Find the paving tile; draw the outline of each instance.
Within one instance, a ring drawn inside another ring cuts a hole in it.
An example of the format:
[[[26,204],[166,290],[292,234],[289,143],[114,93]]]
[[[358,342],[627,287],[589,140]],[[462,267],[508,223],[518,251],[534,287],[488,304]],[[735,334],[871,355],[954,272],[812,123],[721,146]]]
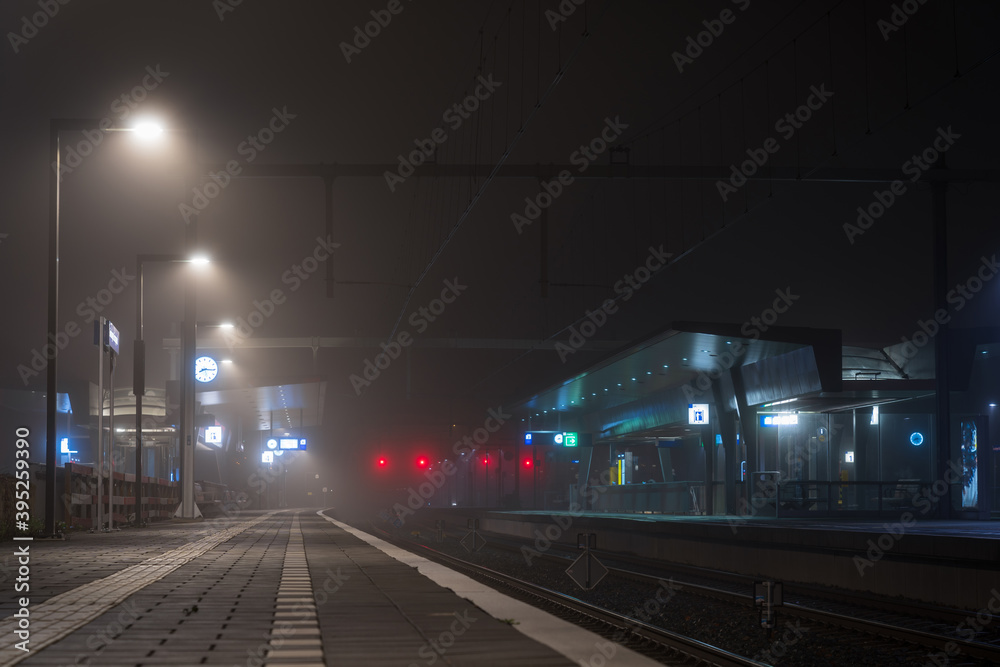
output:
[[[251,657],[270,667],[339,664],[391,665],[424,664],[429,640],[447,629],[457,612],[487,616],[464,599],[311,512],[248,515],[224,531],[211,531],[193,522],[105,535],[87,535],[68,548],[66,543],[47,543],[32,554],[33,584],[37,575],[41,591],[32,639],[72,632],[22,659],[24,665],[141,665],[145,667],[200,664],[245,665]],[[449,649],[441,662],[456,665],[509,665],[566,666],[574,663],[502,623],[477,623]],[[0,664],[8,664],[9,645],[0,640]],[[0,595],[0,608],[14,599]]]

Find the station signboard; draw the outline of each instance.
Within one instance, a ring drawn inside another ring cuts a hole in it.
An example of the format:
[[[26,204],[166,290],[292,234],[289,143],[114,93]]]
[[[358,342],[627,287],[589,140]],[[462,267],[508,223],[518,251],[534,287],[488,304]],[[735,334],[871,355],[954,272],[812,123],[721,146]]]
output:
[[[103,350],[112,350],[116,356],[120,353],[120,335],[119,330],[109,321],[102,318],[94,321],[94,345],[103,346]]]
[[[524,438],[524,444],[527,446],[540,445],[547,445],[561,447],[576,447],[581,445],[585,445],[589,437],[588,433],[581,436],[578,432],[558,431],[530,431],[525,433]]]
[[[107,328],[106,343],[109,348],[117,355],[120,349],[119,342],[120,338],[119,331],[109,320],[106,323]]]
[[[709,404],[689,404],[689,425],[705,425],[709,424]]]
[[[766,427],[797,425],[798,423],[798,414],[770,414],[768,415],[760,415],[760,427]]]
[[[222,426],[210,426],[205,429],[205,440],[206,444],[222,444]]]
[[[305,438],[283,437],[278,440],[279,450],[306,450],[307,446],[307,442]]]

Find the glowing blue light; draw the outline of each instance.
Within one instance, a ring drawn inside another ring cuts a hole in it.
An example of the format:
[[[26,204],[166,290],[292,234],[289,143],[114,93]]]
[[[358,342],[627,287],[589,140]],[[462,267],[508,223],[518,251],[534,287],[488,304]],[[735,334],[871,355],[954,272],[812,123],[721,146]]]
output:
[[[909,436],[910,443],[914,446],[919,446],[923,444],[924,440],[924,436],[919,432],[914,432]]]

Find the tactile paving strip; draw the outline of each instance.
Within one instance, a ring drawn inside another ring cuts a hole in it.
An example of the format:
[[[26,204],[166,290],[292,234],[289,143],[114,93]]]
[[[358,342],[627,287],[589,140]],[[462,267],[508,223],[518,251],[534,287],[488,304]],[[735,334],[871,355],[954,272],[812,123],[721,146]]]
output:
[[[325,663],[314,595],[306,558],[302,533],[297,512],[293,519],[288,543],[286,549],[276,603],[275,613],[269,645],[264,664],[273,667],[293,666],[298,667],[323,667]]]

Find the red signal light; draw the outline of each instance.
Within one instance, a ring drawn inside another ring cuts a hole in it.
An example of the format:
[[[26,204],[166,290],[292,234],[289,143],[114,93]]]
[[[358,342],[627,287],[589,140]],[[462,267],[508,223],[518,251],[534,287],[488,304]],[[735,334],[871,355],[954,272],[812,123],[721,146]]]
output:
[[[387,463],[387,459],[384,457],[379,457],[377,461],[378,466],[383,468],[386,467]]]
[[[531,468],[533,465],[533,460],[529,458],[525,458],[523,462],[524,467],[527,468]]]
[[[427,467],[428,463],[428,460],[424,457],[419,457],[416,462],[419,468],[423,468]]]

